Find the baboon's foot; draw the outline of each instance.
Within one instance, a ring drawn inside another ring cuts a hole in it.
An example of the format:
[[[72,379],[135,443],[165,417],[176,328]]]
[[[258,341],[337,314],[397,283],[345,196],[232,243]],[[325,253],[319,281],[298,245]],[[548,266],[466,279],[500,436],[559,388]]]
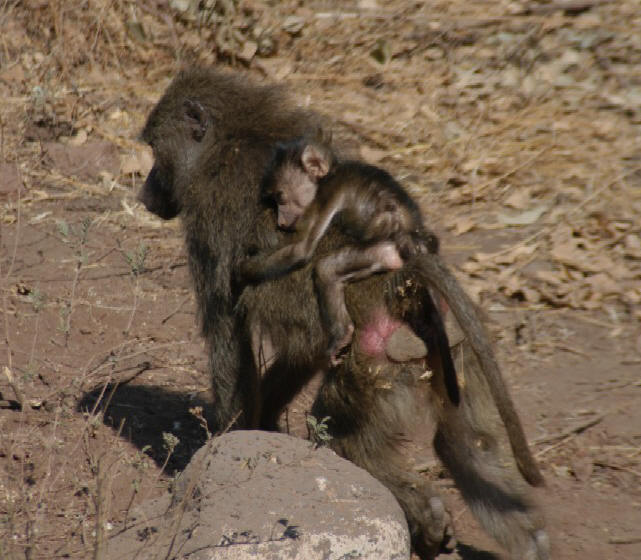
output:
[[[342,362],[344,352],[352,342],[354,330],[354,325],[350,323],[343,329],[338,330],[332,334],[332,341],[329,347],[328,352],[331,366],[334,367],[338,365]]]
[[[550,546],[548,534],[542,529],[538,529],[531,536],[531,540],[530,544],[522,558],[525,560],[549,560],[550,556]]]
[[[403,267],[404,262],[395,243],[387,242],[381,242],[373,248],[378,261],[378,265],[384,270],[397,270]]]
[[[440,497],[435,496],[429,499],[429,509],[425,513],[425,517],[424,521],[414,534],[411,535],[414,549],[422,560],[429,560],[434,558],[441,553],[451,553],[455,548],[457,543],[455,537],[451,517],[444,505]]]

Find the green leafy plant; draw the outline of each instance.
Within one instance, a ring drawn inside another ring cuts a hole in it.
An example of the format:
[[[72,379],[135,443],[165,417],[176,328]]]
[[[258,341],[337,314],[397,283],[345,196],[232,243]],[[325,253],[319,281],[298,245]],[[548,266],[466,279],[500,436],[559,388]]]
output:
[[[330,416],[326,416],[320,421],[312,415],[306,415],[306,421],[310,440],[313,442],[316,448],[327,445],[331,441],[332,437],[328,430],[329,429],[328,422],[330,420]]]

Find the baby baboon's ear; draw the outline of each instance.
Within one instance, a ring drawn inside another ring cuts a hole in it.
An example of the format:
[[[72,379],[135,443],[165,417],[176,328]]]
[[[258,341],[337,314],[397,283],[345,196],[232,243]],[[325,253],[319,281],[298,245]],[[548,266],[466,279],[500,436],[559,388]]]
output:
[[[320,146],[313,144],[307,144],[304,149],[301,156],[301,162],[304,170],[311,178],[317,180],[327,175],[329,171],[331,162],[331,156],[328,150]]]

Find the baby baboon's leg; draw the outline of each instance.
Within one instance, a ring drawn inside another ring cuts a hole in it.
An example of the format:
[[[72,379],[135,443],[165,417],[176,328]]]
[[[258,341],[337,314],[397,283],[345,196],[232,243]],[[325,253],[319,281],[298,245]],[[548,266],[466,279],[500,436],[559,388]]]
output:
[[[366,278],[378,272],[402,268],[403,262],[393,242],[382,242],[365,248],[345,247],[319,260],[315,267],[314,276],[321,316],[325,329],[329,334],[329,346],[328,351],[332,365],[336,365],[339,361],[337,356],[352,340],[354,326],[345,306],[344,287],[346,282]]]

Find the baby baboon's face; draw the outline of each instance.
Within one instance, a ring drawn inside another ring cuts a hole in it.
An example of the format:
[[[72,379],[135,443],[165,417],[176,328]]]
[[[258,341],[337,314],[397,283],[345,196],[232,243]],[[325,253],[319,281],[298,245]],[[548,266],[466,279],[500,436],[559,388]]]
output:
[[[276,172],[274,195],[277,204],[278,216],[278,226],[284,229],[294,229],[299,219],[314,199],[317,191],[317,184],[302,167],[288,163]]]

